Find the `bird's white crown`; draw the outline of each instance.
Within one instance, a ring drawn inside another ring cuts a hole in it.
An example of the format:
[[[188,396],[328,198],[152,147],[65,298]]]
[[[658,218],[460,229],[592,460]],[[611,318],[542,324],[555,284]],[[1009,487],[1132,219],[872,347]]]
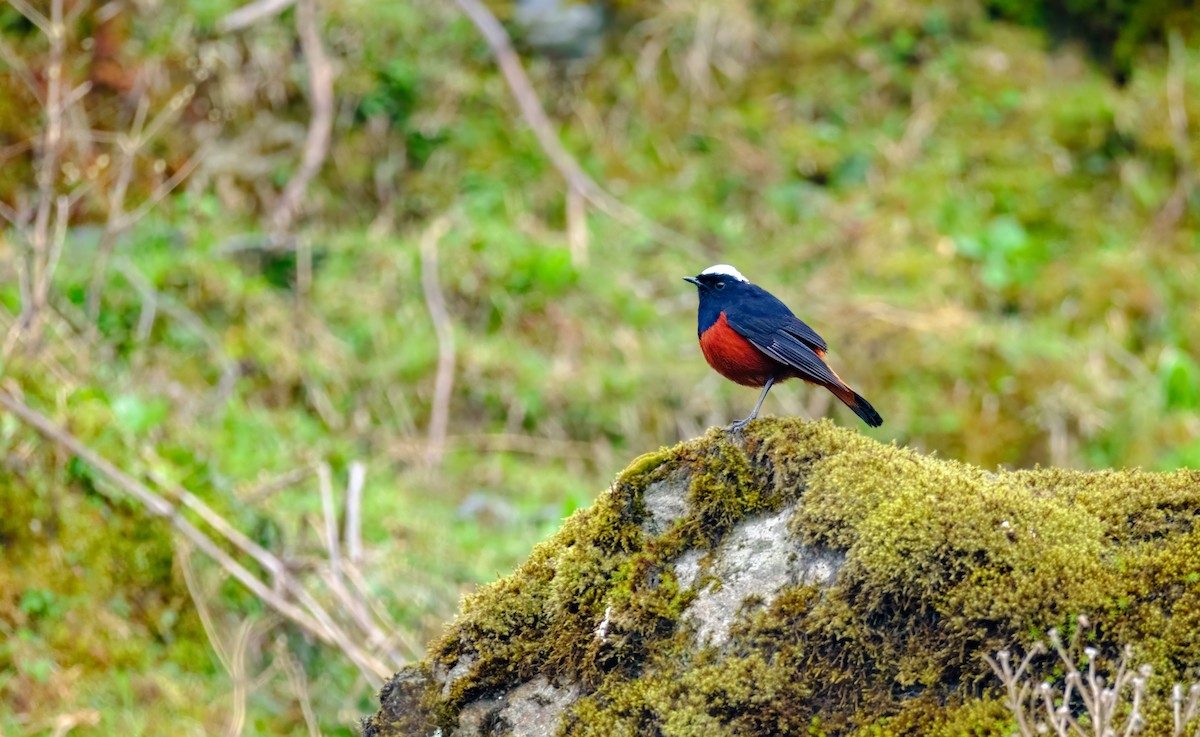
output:
[[[736,268],[728,264],[718,264],[708,268],[701,272],[701,276],[705,275],[720,274],[726,275],[734,278],[742,282],[749,282]]]

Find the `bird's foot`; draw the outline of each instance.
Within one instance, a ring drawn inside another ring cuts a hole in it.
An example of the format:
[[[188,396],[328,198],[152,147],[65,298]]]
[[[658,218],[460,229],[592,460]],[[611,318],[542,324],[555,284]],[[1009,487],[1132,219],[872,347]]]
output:
[[[726,428],[728,433],[736,434],[740,434],[751,421],[754,418],[747,418],[745,419],[739,420],[732,423]]]

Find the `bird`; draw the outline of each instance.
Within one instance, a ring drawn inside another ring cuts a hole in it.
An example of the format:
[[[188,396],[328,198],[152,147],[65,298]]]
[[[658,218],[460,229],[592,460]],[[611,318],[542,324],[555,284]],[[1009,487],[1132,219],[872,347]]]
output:
[[[882,426],[882,417],[868,401],[849,387],[825,362],[827,343],[811,327],[796,317],[784,303],[761,287],[751,282],[730,264],[717,264],[706,269],[696,276],[683,278],[698,288],[698,336],[701,349],[708,363],[717,373],[734,382],[745,386],[762,387],[762,391],[752,412],[746,419],[734,422],[729,429],[736,432],[741,430],[756,417],[768,393],[774,384],[794,377],[828,389],[870,427]]]

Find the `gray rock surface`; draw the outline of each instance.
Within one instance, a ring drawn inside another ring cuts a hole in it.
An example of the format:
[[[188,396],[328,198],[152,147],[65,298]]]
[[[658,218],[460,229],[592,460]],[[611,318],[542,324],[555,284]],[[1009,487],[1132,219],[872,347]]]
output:
[[[648,485],[641,498],[647,514],[640,526],[649,535],[661,535],[677,520],[685,516],[688,512],[687,495],[690,480],[686,473],[676,472],[665,479]]]
[[[557,733],[558,717],[578,696],[578,687],[559,688],[553,685],[544,677],[539,677],[524,683],[494,699],[476,701],[464,708],[460,714],[457,735],[487,735],[491,737],[552,737]]]
[[[676,577],[681,586],[697,590],[697,597],[684,614],[684,622],[694,627],[701,644],[722,645],[727,639],[730,625],[748,596],[768,605],[779,591],[789,586],[832,583],[844,562],[844,556],[838,552],[809,548],[792,539],[788,531],[788,522],[796,507],[789,506],[776,513],[749,518],[736,527],[711,555],[695,550],[687,551],[675,564]]]

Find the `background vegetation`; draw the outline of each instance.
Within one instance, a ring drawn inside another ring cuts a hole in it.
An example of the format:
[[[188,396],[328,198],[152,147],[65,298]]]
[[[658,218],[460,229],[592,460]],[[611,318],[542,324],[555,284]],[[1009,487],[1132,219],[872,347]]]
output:
[[[1200,48],[1194,2],[1137,3],[670,0],[612,3],[593,55],[542,45],[506,3],[490,5],[512,34],[553,128],[586,173],[646,223],[600,197],[574,194],[528,127],[480,31],[452,2],[304,2],[335,75],[329,153],[293,215],[279,218],[281,195],[298,176],[315,106],[297,8],[232,31],[220,21],[237,6],[225,0],[65,2],[61,51],[32,17],[53,21],[53,2],[0,5],[0,201],[10,226],[0,234],[0,320],[5,334],[1,388],[173,503],[183,488],[280,560],[322,600],[335,602],[320,473],[327,464],[339,506],[356,462],[365,465],[358,584],[395,640],[374,650],[412,657],[455,610],[461,592],[508,571],[634,456],[745,414],[755,396],[712,375],[695,346],[693,290],[678,278],[726,260],[782,297],[829,340],[836,367],[886,418],[870,435],[986,466],[1200,466],[1200,242],[1195,172],[1200,160]],[[0,415],[0,734],[354,734],[354,720],[376,708],[367,672],[265,605],[99,470],[8,411]],[[766,412],[858,421],[822,393],[789,384],[772,393]],[[56,78],[80,94],[55,115],[47,103]],[[220,543],[254,573],[271,580],[267,565]],[[181,515],[211,532],[194,507]]]

